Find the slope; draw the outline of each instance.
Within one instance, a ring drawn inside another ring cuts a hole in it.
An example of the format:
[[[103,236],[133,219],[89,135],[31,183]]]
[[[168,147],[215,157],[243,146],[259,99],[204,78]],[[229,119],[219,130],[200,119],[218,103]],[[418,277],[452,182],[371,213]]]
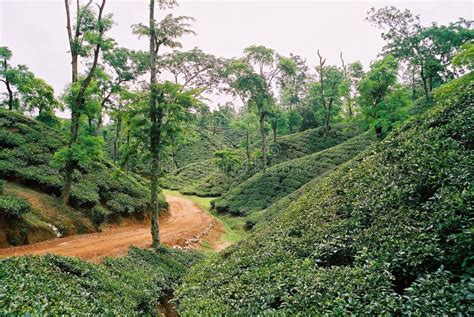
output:
[[[474,224],[472,220],[474,191],[472,185],[474,153],[474,83],[471,78],[467,81],[457,81],[438,93],[438,105],[424,115],[411,119],[370,150],[331,172],[310,186],[268,223],[261,227],[250,237],[221,256],[193,269],[177,293],[182,315],[261,315],[268,314],[293,315],[297,314],[332,315],[468,315],[473,312],[469,296],[474,286],[472,279],[472,228]]]
[[[371,130],[338,145],[325,150],[272,166],[265,173],[261,172],[235,187],[221,197],[215,200],[213,204],[217,211],[224,212],[229,212],[236,215],[245,215],[256,211],[263,210],[279,199],[291,193],[312,179],[321,175],[339,165],[347,161],[366,149],[376,139],[375,134]]]
[[[0,178],[15,182],[49,195],[54,202],[60,194],[64,182],[59,167],[54,164],[54,153],[65,144],[61,133],[46,126],[21,114],[5,110],[0,110]],[[99,159],[88,164],[82,164],[75,173],[73,186],[70,199],[70,206],[92,220],[98,228],[103,221],[119,221],[121,217],[137,217],[142,218],[147,210],[149,192],[146,186],[147,182],[142,178],[132,173],[126,174],[107,161]],[[161,206],[166,207],[165,197],[161,197]],[[42,219],[47,222],[54,223],[53,215],[50,219]],[[22,219],[24,215],[16,218]]]

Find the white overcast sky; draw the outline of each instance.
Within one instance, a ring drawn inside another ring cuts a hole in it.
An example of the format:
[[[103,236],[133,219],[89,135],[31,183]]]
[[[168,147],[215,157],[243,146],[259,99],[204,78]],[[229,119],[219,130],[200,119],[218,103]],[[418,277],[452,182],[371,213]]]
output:
[[[440,24],[446,24],[462,17],[473,20],[474,1],[309,1],[229,1],[223,0],[205,1],[179,1],[179,7],[172,10],[174,14],[195,17],[194,28],[198,35],[183,37],[184,50],[197,46],[206,52],[225,57],[240,56],[244,47],[255,44],[265,45],[284,55],[291,53],[297,54],[307,59],[309,66],[314,66],[316,59],[316,52],[318,48],[331,64],[339,64],[339,51],[343,52],[346,62],[360,60],[366,68],[372,60],[376,58],[383,45],[379,30],[364,21],[367,10],[374,6],[395,5],[400,8],[407,8],[420,16],[424,25],[434,21]],[[12,64],[26,64],[34,73],[54,86],[58,95],[70,79],[70,64],[65,23],[64,0],[0,0],[0,46],[8,46],[13,52]],[[136,49],[147,49],[147,39],[140,40],[131,34],[130,25],[140,22],[147,22],[148,12],[148,0],[107,0],[106,11],[114,15],[115,24],[109,35],[117,40],[120,46]],[[224,102],[221,97],[215,99],[213,103]],[[165,12],[157,12],[159,17]]]

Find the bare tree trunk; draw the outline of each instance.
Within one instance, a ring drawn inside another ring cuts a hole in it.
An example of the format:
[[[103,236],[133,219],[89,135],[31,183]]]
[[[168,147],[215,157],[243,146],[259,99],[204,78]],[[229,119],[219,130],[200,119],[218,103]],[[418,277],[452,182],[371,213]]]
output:
[[[13,92],[11,88],[10,83],[6,75],[4,80],[2,80],[5,84],[7,89],[8,95],[8,108],[10,111],[13,110]],[[5,58],[3,61],[3,68],[6,72],[8,66],[7,61]]]
[[[276,143],[277,141],[277,125],[276,121],[274,122],[272,122],[273,139],[273,142]]]
[[[151,209],[151,223],[152,245],[153,248],[157,248],[160,246],[159,225],[159,212],[158,189],[159,157],[160,127],[159,126],[159,112],[157,108],[157,96],[156,81],[157,67],[156,63],[155,28],[155,20],[154,16],[155,2],[154,0],[150,0],[149,24],[150,30],[150,45],[149,49],[150,59],[150,96],[149,101],[151,125],[150,134],[151,166],[151,181],[150,185],[151,195],[150,207]]]
[[[427,82],[427,78],[425,77],[424,70],[423,66],[421,66],[421,73],[420,73],[423,84],[424,91],[425,93],[425,97],[427,101],[429,98],[429,92]]]
[[[263,169],[264,173],[266,170],[266,137],[264,129],[264,124],[265,116],[264,114],[260,114],[260,118],[259,122],[260,126],[261,142],[262,159]]]
[[[117,118],[116,129],[115,137],[114,139],[113,158],[114,164],[119,158],[118,150],[119,148],[119,141],[121,130],[122,119],[120,113]]]
[[[250,153],[249,136],[249,129],[247,129],[246,132],[246,151],[247,161],[248,163],[246,164],[250,165],[251,156]]]

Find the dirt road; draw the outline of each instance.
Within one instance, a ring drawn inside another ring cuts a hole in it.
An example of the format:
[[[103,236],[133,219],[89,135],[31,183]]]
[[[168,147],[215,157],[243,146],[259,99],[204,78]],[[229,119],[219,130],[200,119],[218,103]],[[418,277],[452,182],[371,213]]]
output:
[[[98,233],[87,234],[55,239],[30,245],[0,249],[0,257],[19,255],[52,253],[69,256],[75,256],[98,263],[103,256],[119,256],[127,254],[128,246],[151,247],[151,236],[149,224],[130,224],[122,227],[109,227]],[[184,198],[166,195],[166,199],[169,204],[169,211],[160,217],[160,235],[162,243],[169,246],[190,247],[196,246],[200,240],[207,236],[215,238],[216,232],[222,232],[220,225],[208,214],[200,209],[192,202]]]

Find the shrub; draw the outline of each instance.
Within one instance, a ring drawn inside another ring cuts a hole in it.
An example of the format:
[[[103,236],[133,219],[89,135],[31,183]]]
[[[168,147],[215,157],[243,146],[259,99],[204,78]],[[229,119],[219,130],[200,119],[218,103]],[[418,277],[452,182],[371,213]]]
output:
[[[31,211],[31,206],[26,200],[8,196],[0,195],[0,215],[4,218],[20,218],[22,215]]]
[[[375,139],[373,132],[369,131],[361,135],[351,139],[331,148],[296,159],[275,165],[267,169],[265,173],[261,172],[256,174],[244,182],[233,188],[220,198],[216,199],[213,203],[216,210],[228,212],[238,215],[243,215],[265,209],[273,203],[297,189],[314,178],[319,176],[350,159],[366,149]]]
[[[101,225],[106,222],[108,217],[110,214],[110,212],[106,209],[98,205],[91,209],[91,217],[93,222],[96,227],[96,228],[100,228]]]
[[[121,258],[108,258],[101,264],[94,264],[70,257],[63,257],[55,255],[14,257],[0,260],[0,305],[2,314],[11,315],[79,315],[136,316],[156,314],[156,308],[159,298],[166,294],[180,283],[182,277],[190,265],[202,258],[194,252],[184,252],[162,248],[158,251],[130,248],[128,256]]]

